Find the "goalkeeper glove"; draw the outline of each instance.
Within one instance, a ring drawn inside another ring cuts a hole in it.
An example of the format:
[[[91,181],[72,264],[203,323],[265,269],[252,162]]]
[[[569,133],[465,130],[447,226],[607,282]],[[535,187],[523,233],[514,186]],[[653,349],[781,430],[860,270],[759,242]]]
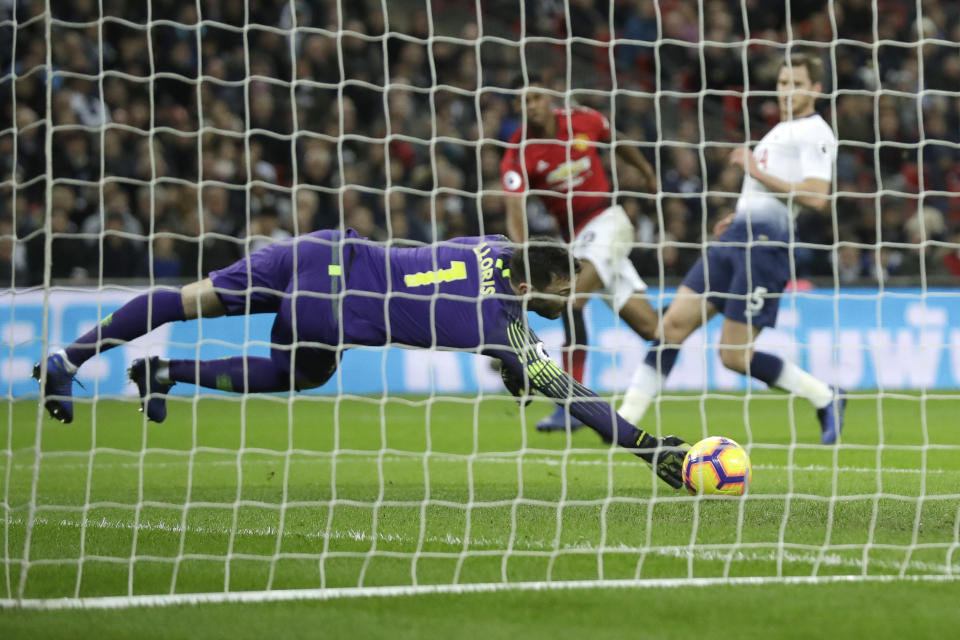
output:
[[[524,406],[529,405],[532,401],[532,393],[525,382],[525,377],[522,373],[518,374],[514,373],[506,366],[501,365],[500,372],[502,380],[506,388],[513,396],[517,397],[517,401]]]
[[[637,443],[637,455],[650,464],[660,478],[674,489],[678,489],[683,486],[682,469],[685,456],[691,445],[680,438],[672,435],[656,438],[642,431]]]

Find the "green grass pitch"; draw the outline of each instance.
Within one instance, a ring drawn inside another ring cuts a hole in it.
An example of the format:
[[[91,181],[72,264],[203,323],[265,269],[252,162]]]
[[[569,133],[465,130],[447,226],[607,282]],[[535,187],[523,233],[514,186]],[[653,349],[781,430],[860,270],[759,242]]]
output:
[[[584,580],[836,575],[947,576],[960,572],[960,448],[956,434],[957,398],[948,394],[853,394],[841,447],[823,447],[810,405],[779,394],[669,395],[648,418],[648,429],[696,440],[707,435],[728,435],[748,447],[755,470],[747,499],[699,499],[655,481],[648,467],[631,455],[605,447],[592,431],[539,435],[531,425],[551,409],[547,402],[536,402],[522,414],[512,400],[501,396],[416,398],[232,397],[172,399],[166,424],[146,424],[131,401],[78,402],[76,422],[63,426],[44,417],[39,432],[36,402],[5,403],[0,421],[0,492],[5,500],[0,598],[15,597],[20,588],[30,501],[36,492],[24,597],[45,598],[391,585]],[[532,637],[563,636],[578,629],[615,635],[637,627],[630,619],[610,614],[610,601],[633,601],[672,638],[690,621],[675,615],[701,603],[732,603],[785,616],[805,602],[818,610],[817,624],[845,625],[845,608],[896,602],[923,607],[898,621],[932,631],[957,622],[956,607],[944,606],[946,594],[956,603],[960,582],[880,583],[602,590],[381,598],[322,602],[230,605],[109,612],[0,611],[0,630],[30,630],[30,637],[55,637],[58,629],[105,625],[124,636],[124,624],[151,638],[145,619],[169,638],[206,626],[213,631],[235,624],[250,632],[271,620],[290,615],[310,630],[314,617],[363,637],[416,637],[417,619],[447,636],[459,627],[468,636],[516,637],[524,620],[536,629]],[[784,617],[775,637],[796,637],[805,627]],[[400,623],[383,628],[391,612]]]

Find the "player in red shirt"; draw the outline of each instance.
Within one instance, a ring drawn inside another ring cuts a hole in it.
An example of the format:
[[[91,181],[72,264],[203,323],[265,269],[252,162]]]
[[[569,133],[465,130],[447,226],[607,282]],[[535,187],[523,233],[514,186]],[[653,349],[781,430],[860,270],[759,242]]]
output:
[[[628,258],[635,231],[623,208],[613,202],[609,180],[598,153],[611,142],[609,121],[600,113],[587,107],[556,108],[540,77],[530,74],[528,78],[527,90],[517,96],[517,110],[523,114],[523,123],[511,138],[501,164],[501,177],[506,196],[508,234],[513,242],[524,242],[527,237],[525,195],[536,195],[555,219],[565,240],[572,243],[572,254],[581,260],[582,270],[577,276],[574,299],[563,316],[566,339],[563,354],[564,368],[580,383],[583,379],[587,340],[582,311],[591,294],[600,291],[605,302],[644,340],[656,339],[658,330],[658,314],[642,294],[647,287]],[[617,157],[641,171],[649,192],[656,192],[657,184],[653,169],[636,147],[616,144]],[[582,425],[559,406],[554,413],[537,424],[537,430],[548,431],[578,428]],[[512,88],[519,89],[525,86],[521,78]]]

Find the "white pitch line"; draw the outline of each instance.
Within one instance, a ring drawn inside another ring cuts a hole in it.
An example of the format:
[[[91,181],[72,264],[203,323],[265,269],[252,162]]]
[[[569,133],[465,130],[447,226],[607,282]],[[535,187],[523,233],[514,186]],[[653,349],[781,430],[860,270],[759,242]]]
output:
[[[865,563],[859,558],[844,557],[836,553],[803,553],[790,550],[748,551],[739,550],[734,552],[712,549],[701,549],[682,546],[647,548],[621,543],[600,547],[590,542],[566,543],[555,546],[542,539],[532,540],[515,538],[512,549],[549,552],[582,551],[644,553],[665,557],[711,561],[749,562],[774,562],[781,558],[784,562],[800,564],[818,564],[830,566],[858,568],[868,567],[897,570],[904,568],[903,562],[876,559]],[[135,526],[132,522],[102,518],[85,521],[86,528],[186,533],[230,536],[232,530],[220,527],[182,526],[178,523],[171,524],[163,521],[141,521]],[[346,540],[361,542],[372,540],[374,536],[370,532],[353,529],[329,531],[303,532],[284,531],[284,536],[321,540]],[[919,561],[911,561],[906,564],[907,569],[940,574],[960,573],[960,564],[948,565]],[[464,537],[448,532],[441,536],[424,536],[423,543],[450,546],[462,552]],[[469,543],[471,547],[481,546],[507,552],[507,539],[470,536]],[[84,521],[64,519],[58,520],[38,516],[34,518],[34,525],[68,528],[82,528]],[[277,538],[279,531],[276,527],[260,528],[239,528],[232,534],[237,536]],[[394,533],[376,532],[377,543],[418,544],[417,538]],[[22,517],[7,521],[10,526],[22,526],[26,523]]]
[[[473,464],[537,464],[554,467],[596,467],[633,467],[639,464],[635,461],[557,459],[537,457],[479,457],[473,459]],[[789,472],[829,472],[877,474],[878,469],[870,467],[812,465],[783,465],[755,464],[752,469]],[[94,469],[107,468],[152,468],[183,467],[191,464],[185,455],[183,460],[171,461],[118,462],[114,461],[94,461]],[[960,474],[960,469],[947,469],[929,468],[925,470],[889,467],[881,467],[881,473],[938,475],[947,474]],[[377,452],[372,451],[368,457],[350,453],[337,458],[337,465],[367,463],[381,459]],[[237,460],[195,460],[191,463],[193,467],[216,467],[220,466],[237,468]],[[427,457],[431,463],[466,464],[467,458],[460,456],[452,457],[441,454],[433,454]],[[315,465],[330,462],[330,457],[305,458],[298,454],[290,460],[290,465]],[[422,464],[424,456],[418,454],[409,456],[386,455],[382,458],[384,462],[407,462]],[[57,469],[87,469],[89,464],[85,462],[55,464]],[[271,464],[271,460],[261,459],[245,459],[244,465],[261,464]],[[33,470],[33,464],[14,463],[12,470]],[[285,463],[283,455],[276,455],[276,465],[281,466]],[[57,453],[44,454],[44,460],[56,459]],[[248,456],[260,456],[271,455],[252,451]],[[112,453],[103,455],[121,455]],[[0,463],[0,470],[5,466]]]
[[[564,591],[596,589],[686,589],[719,586],[734,588],[743,586],[853,584],[874,583],[958,583],[957,575],[916,575],[860,574],[801,576],[703,577],[630,579],[594,579],[555,581],[457,583],[437,584],[414,584],[387,586],[325,587],[299,589],[135,595],[99,597],[17,599],[0,597],[0,609],[59,610],[118,610],[149,607],[200,606],[207,604],[258,604],[282,602],[321,602],[344,599],[414,597],[437,595],[461,596],[488,593]]]

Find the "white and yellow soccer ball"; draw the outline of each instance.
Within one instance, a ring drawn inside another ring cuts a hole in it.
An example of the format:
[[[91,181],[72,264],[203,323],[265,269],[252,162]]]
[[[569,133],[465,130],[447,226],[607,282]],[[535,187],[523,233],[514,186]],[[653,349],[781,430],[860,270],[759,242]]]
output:
[[[683,465],[683,481],[688,491],[693,494],[727,495],[740,496],[746,492],[752,477],[752,469],[748,454],[740,445],[733,440],[725,437],[713,436],[697,442],[686,454]]]

